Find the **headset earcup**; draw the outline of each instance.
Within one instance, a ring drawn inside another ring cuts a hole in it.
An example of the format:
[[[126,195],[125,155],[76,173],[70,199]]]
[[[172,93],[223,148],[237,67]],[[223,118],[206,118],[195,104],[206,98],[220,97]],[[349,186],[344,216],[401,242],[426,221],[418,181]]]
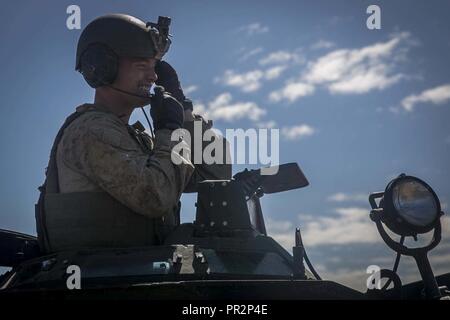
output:
[[[108,85],[113,83],[117,75],[118,67],[118,56],[108,47],[102,44],[93,44],[86,49],[83,53],[80,60],[80,71],[83,75],[86,81],[93,89],[104,85]]]

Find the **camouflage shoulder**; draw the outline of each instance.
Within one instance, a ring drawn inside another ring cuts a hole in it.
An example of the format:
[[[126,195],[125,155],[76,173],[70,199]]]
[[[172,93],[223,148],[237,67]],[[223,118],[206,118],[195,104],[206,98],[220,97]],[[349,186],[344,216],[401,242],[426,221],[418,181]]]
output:
[[[130,138],[125,124],[115,115],[111,113],[96,110],[92,110],[81,114],[66,130],[65,135],[67,134],[73,139],[77,139],[88,140],[95,139],[109,145],[123,149],[130,149],[129,138]]]

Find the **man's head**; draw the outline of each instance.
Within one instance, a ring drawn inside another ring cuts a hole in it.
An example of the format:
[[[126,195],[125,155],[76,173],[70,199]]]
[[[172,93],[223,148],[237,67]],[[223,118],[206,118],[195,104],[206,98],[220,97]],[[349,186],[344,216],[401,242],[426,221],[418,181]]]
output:
[[[152,23],[146,23],[132,16],[121,14],[113,14],[100,17],[88,24],[81,34],[77,47],[76,70],[82,73],[85,79],[90,86],[106,93],[113,87],[132,94],[146,96],[148,87],[157,80],[154,70],[155,62],[160,59],[167,51],[170,45],[170,40],[168,34],[168,27],[170,19],[160,17],[158,24]],[[135,100],[140,98],[129,95],[128,99]]]
[[[137,58],[121,57],[119,60],[117,74],[114,80],[110,85],[97,87],[96,90],[97,94],[111,96],[125,105],[131,105],[138,107],[148,104],[149,100],[149,93],[150,89],[157,79],[157,76],[155,72],[155,64],[157,60],[153,58]],[[146,98],[140,98],[139,96]],[[125,92],[129,94],[124,94]]]

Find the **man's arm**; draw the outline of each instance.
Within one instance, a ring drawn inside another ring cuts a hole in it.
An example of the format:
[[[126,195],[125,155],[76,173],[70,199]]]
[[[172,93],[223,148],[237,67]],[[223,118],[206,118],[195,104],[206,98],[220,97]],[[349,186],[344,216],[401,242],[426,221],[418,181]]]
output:
[[[79,130],[80,134],[75,134],[77,141],[75,150],[64,152],[64,161],[74,167],[94,183],[125,205],[136,212],[151,217],[158,217],[169,213],[177,204],[182,193],[190,178],[194,168],[189,159],[180,159],[181,164],[177,165],[173,163],[171,158],[173,142],[170,142],[171,131],[167,129],[157,130],[156,135],[154,154],[150,155],[142,151],[137,143],[132,139],[123,123],[111,116],[103,116],[84,123],[84,130]],[[67,136],[67,140],[75,137]],[[174,154],[175,158],[181,155]]]
[[[205,122],[202,117],[192,115],[193,108],[192,101],[186,98],[182,88],[176,71],[170,64],[165,61],[160,61],[155,65],[155,70],[158,76],[157,84],[162,86],[169,92],[183,105],[184,111],[184,117],[185,121],[183,127],[190,133],[191,139],[191,159],[195,166],[195,170],[185,192],[195,192],[196,188],[197,182],[204,180],[231,179],[231,164],[228,160],[229,148],[227,141],[222,137],[216,134],[213,134],[214,139],[219,139],[222,144],[222,150],[223,158],[221,163],[209,164],[204,163],[202,159],[198,159],[194,159],[195,148],[193,144],[197,141],[202,141],[201,150],[202,155],[204,150],[212,142],[206,141],[204,143],[202,138],[205,131],[212,128],[212,122]],[[194,123],[200,124],[201,132],[196,132]],[[200,160],[202,163],[195,163]],[[197,133],[202,136],[197,137]]]
[[[229,148],[229,144],[225,138],[210,130],[212,128],[212,121],[206,122],[201,116],[192,114],[192,111],[187,110],[191,115],[186,116],[186,110],[185,113],[185,121],[183,127],[190,133],[191,139],[191,160],[195,167],[195,170],[189,182],[184,191],[185,192],[197,192],[197,183],[204,180],[226,180],[231,179],[232,173],[231,163],[229,157],[230,153]],[[222,156],[219,163],[206,164],[202,156],[201,163],[194,163],[194,143],[202,140],[201,150],[201,154],[203,157],[203,151],[207,146],[215,141],[220,141],[220,145],[222,150]],[[213,141],[203,141],[202,137],[207,129],[211,131],[210,132],[213,136]],[[201,130],[195,130],[194,125],[195,123]],[[195,136],[200,133],[202,133],[200,137]]]

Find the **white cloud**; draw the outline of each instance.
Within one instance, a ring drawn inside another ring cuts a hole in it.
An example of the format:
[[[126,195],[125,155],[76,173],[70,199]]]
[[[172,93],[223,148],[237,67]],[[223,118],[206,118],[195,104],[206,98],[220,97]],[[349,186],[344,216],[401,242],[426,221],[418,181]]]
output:
[[[282,136],[288,140],[291,140],[300,139],[304,137],[313,135],[314,134],[316,130],[310,126],[305,124],[301,124],[303,125],[299,125],[290,127],[282,127],[281,132]]]
[[[258,54],[259,53],[263,51],[263,49],[261,46],[243,54],[240,52],[242,55],[239,59],[240,63],[241,62],[248,60],[251,57]]]
[[[334,93],[349,94],[359,94],[368,92],[375,89],[382,90],[396,83],[405,76],[401,74],[397,74],[392,76],[388,76],[387,66],[383,65],[379,65],[365,69],[356,68],[349,77],[343,80],[332,83],[329,87],[330,92]]]
[[[260,117],[266,113],[266,111],[260,108],[253,102],[241,102],[230,105],[223,106],[217,109],[209,110],[209,114],[211,119],[219,120],[220,119],[230,122],[238,119],[245,118],[249,118],[250,120],[257,121]]]
[[[262,81],[267,80],[272,80],[277,78],[283,73],[287,66],[277,66],[269,68],[265,71],[257,69],[242,73],[237,73],[233,70],[226,70],[222,77],[218,77],[214,80],[227,86],[235,87],[246,93],[254,92],[260,89],[262,85]]]
[[[333,281],[338,283],[352,288],[361,292],[365,292],[367,290],[366,283],[369,274],[366,273],[366,269],[364,267],[368,266],[365,266],[359,269],[342,268],[331,270],[327,268],[319,272],[320,276],[324,279]]]
[[[330,52],[307,64],[306,69],[299,78],[286,81],[284,87],[271,92],[269,96],[270,101],[275,102],[286,100],[291,103],[302,97],[313,94],[317,86],[325,86],[331,93],[340,94],[361,94],[376,90],[383,90],[408,77],[396,70],[398,63],[405,61],[405,56],[412,44],[409,33],[405,32],[393,35],[391,39],[385,42],[376,43],[368,46],[356,49],[340,49]],[[277,51],[258,61],[263,65],[271,63],[285,63],[291,61],[293,54],[286,51]],[[312,46],[316,48],[331,47],[332,43],[320,41]]]
[[[253,92],[258,90],[261,86],[261,80],[264,76],[264,72],[260,70],[255,70],[240,74],[236,73],[232,70],[226,70],[224,76],[221,78],[216,78],[216,82],[220,82],[224,84],[224,85],[236,87],[245,92]]]
[[[269,218],[268,217],[267,223],[268,229],[273,232],[276,233],[282,233],[290,231],[294,227],[292,223],[292,222],[284,220],[273,220]]]
[[[401,102],[403,108],[407,111],[412,111],[414,106],[418,103],[431,103],[436,105],[438,104],[442,104],[450,100],[450,84],[446,84],[440,86],[422,91],[420,94],[407,96]]]
[[[337,266],[333,263],[332,267],[326,264],[316,264],[314,266],[324,280],[331,280],[363,292],[367,291],[366,282],[369,275],[366,271],[367,267],[372,264],[378,265],[382,268],[392,268],[395,257],[394,252],[390,251],[382,256],[374,256],[366,261],[359,261],[355,254],[355,262],[351,266],[345,260]],[[417,268],[417,264],[412,257],[402,256],[398,272],[403,284],[406,284],[411,282],[420,281],[420,274]],[[434,250],[430,252],[429,258],[435,275],[440,275],[448,272],[450,265],[450,255],[446,254],[437,254]],[[326,259],[329,261],[335,257]]]
[[[365,208],[355,207],[349,207],[345,208],[336,208],[337,216],[331,217],[321,217],[304,225],[302,233],[304,242],[306,246],[312,246],[332,244],[368,243],[379,243],[381,240],[375,225],[369,218],[369,210]]]
[[[325,55],[310,63],[306,72],[303,77],[303,80],[311,84],[319,84],[326,85],[331,93],[352,94],[359,94],[368,92],[375,89],[382,90],[396,83],[406,76],[402,74],[394,71],[395,64],[393,63],[398,57],[404,55],[404,50],[399,49],[401,43],[410,36],[405,32],[395,35],[390,41],[378,43],[357,49],[341,49],[333,51]]]
[[[230,122],[239,119],[247,118],[253,121],[258,121],[262,116],[266,114],[266,110],[259,107],[256,103],[252,102],[238,102],[232,103],[232,97],[230,93],[223,93],[218,96],[208,104],[208,109],[204,105],[200,103],[196,110],[202,115],[206,118],[217,120],[222,120]]]
[[[313,215],[304,213],[301,213],[297,215],[298,220],[303,222],[306,221],[311,221],[315,219],[315,217]]]
[[[443,233],[445,238],[446,237],[449,236],[448,240],[449,239],[450,241],[450,216],[446,215],[441,218],[442,230]]]
[[[250,36],[258,34],[267,33],[269,30],[270,29],[266,26],[264,26],[259,23],[254,23],[247,25],[240,28],[239,27],[239,31],[245,32],[246,34]]]
[[[433,255],[430,259],[433,264],[444,264],[449,265],[450,263],[450,254],[442,254],[438,255]],[[448,270],[447,271],[448,273]]]
[[[291,103],[302,97],[310,95],[314,93],[315,89],[313,85],[307,83],[301,82],[293,82],[286,84],[286,86],[280,90],[272,91],[269,96],[269,100],[273,102],[278,102],[284,99]]]
[[[226,86],[236,87],[243,92],[248,93],[258,91],[262,86],[263,82],[273,80],[279,78],[289,67],[296,63],[303,63],[303,59],[297,52],[277,51],[272,53],[259,60],[259,64],[265,67],[262,69],[256,69],[240,73],[230,69],[225,71],[223,75],[215,78],[214,83],[220,83]],[[299,88],[304,86],[291,81],[289,84],[289,88],[283,91],[279,89],[279,94],[275,93],[271,96],[277,101],[277,97],[282,100],[285,94],[290,99],[289,97],[294,97],[294,101],[298,95],[303,93],[296,93],[303,89],[308,91],[312,90],[310,85],[304,88]],[[243,55],[239,61],[243,61],[256,54],[264,50],[260,46]],[[245,48],[239,50],[238,54],[241,54]]]
[[[194,85],[190,85],[192,86],[187,86],[187,87],[183,89],[183,91],[185,95],[189,95],[190,94],[198,89],[198,86]]]
[[[311,45],[311,48],[312,50],[327,49],[334,47],[336,45],[333,42],[329,41],[327,41],[322,39]]]
[[[272,64],[285,64],[291,62],[301,63],[304,62],[304,58],[301,57],[298,53],[281,50],[279,51],[273,52],[269,54],[263,58],[259,60],[259,64],[263,66],[269,65]]]
[[[255,125],[259,128],[265,128],[269,129],[273,128],[277,126],[277,123],[275,121],[271,120],[267,122],[260,122]]]
[[[356,202],[367,202],[369,197],[365,194],[348,194],[340,192],[330,195],[327,199],[328,201],[337,202],[355,201]]]
[[[307,248],[322,245],[342,245],[362,243],[383,243],[378,233],[375,224],[369,219],[369,210],[365,208],[355,207],[347,207],[345,208],[339,208],[335,209],[337,215],[329,217],[319,217],[304,219],[299,218],[302,222],[301,231],[304,244]],[[279,242],[288,250],[292,247],[295,227],[291,221],[275,220],[269,218],[266,223],[267,230],[269,235]]]
[[[312,263],[323,279],[332,280],[362,291],[366,291],[366,280],[368,276],[365,269],[372,264],[376,264],[382,267],[392,266],[395,256],[385,245],[378,233],[375,224],[369,219],[369,209],[356,207],[336,208],[337,215],[329,217],[319,217],[307,214],[298,214],[298,220],[301,229],[303,242],[309,254],[317,251],[313,247],[325,245],[329,248],[333,248],[337,255],[336,257],[327,257],[325,261],[313,257]],[[443,232],[442,243],[430,253],[430,260],[436,275],[448,272],[450,265],[450,255],[448,254],[450,239],[444,236],[450,232],[450,217],[445,216],[442,218]],[[294,234],[297,223],[286,220],[278,220],[267,218],[266,223],[267,233],[291,253],[294,243]],[[345,260],[341,255],[366,243],[368,250],[379,245],[386,248],[386,255],[376,255],[376,249],[367,260],[361,260],[356,254],[352,262]],[[420,280],[416,264],[411,257],[402,257],[399,272],[403,283]],[[334,262],[331,269],[326,262]]]
[[[203,103],[199,101],[193,101],[193,112],[197,114],[202,115],[204,114],[206,110],[206,107]]]
[[[219,95],[209,103],[209,108],[212,109],[217,109],[221,107],[230,103],[232,99],[232,97],[230,93],[223,93]]]
[[[265,78],[268,80],[272,80],[278,78],[284,71],[287,67],[285,66],[277,66],[270,68],[265,71]]]
[[[267,230],[267,234],[270,236],[288,251],[291,251],[294,244],[294,237],[295,233],[294,232],[295,228],[292,222],[284,220],[275,220],[268,218],[265,223]]]

